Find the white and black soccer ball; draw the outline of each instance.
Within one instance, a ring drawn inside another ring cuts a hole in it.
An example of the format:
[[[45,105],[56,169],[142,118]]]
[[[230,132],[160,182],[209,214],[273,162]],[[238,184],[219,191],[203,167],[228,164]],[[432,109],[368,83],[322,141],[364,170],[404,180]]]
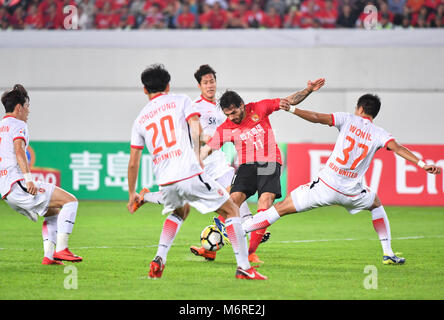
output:
[[[202,248],[203,246],[206,250],[213,251],[217,251],[220,249],[224,246],[224,242],[222,234],[220,233],[214,225],[210,225],[210,226],[205,227],[201,233],[201,237],[200,235],[201,240]]]

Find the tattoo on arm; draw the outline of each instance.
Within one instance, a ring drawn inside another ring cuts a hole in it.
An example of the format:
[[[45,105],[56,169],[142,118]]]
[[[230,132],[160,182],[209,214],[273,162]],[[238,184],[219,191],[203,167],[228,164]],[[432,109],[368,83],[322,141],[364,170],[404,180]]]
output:
[[[312,91],[306,88],[306,89],[303,90],[296,93],[292,95],[287,98],[290,102],[291,105],[296,105],[303,101]]]

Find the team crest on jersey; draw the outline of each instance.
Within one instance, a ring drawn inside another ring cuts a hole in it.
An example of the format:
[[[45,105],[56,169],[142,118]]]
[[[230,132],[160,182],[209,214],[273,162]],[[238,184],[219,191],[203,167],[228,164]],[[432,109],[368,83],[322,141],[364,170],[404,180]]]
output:
[[[25,136],[25,129],[21,129],[19,132],[19,134]]]
[[[218,194],[221,196],[225,195],[224,194],[222,190],[220,189],[218,189]]]
[[[256,122],[259,121],[260,118],[259,117],[257,114],[253,114],[251,117],[252,120]]]

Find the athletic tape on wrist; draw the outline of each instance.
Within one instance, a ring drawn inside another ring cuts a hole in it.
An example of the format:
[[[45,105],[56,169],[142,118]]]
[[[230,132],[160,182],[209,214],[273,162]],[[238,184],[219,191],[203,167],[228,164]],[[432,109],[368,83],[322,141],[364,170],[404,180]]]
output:
[[[25,183],[31,182],[33,181],[32,174],[30,173],[25,173],[24,176]]]
[[[424,167],[426,164],[421,160],[419,160],[417,164],[420,168],[424,168]]]

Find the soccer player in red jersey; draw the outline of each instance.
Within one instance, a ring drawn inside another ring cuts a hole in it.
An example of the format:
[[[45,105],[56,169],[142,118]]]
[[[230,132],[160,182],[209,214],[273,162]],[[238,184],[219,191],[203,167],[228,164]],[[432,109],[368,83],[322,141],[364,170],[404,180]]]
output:
[[[258,192],[258,212],[268,210],[273,204],[274,200],[281,197],[280,175],[282,162],[281,155],[274,136],[269,119],[269,115],[290,105],[296,105],[303,101],[311,92],[319,90],[325,84],[325,79],[321,78],[313,82],[309,81],[306,88],[283,99],[268,99],[257,102],[249,103],[245,105],[241,97],[235,91],[226,91],[219,100],[221,109],[227,117],[226,121],[218,127],[215,134],[201,150],[201,159],[205,158],[214,150],[220,149],[225,142],[233,142],[237,151],[239,164],[230,193],[234,202],[239,206],[248,198]],[[261,263],[255,252],[266,230],[264,228],[251,233],[249,252],[249,262],[256,263]]]

